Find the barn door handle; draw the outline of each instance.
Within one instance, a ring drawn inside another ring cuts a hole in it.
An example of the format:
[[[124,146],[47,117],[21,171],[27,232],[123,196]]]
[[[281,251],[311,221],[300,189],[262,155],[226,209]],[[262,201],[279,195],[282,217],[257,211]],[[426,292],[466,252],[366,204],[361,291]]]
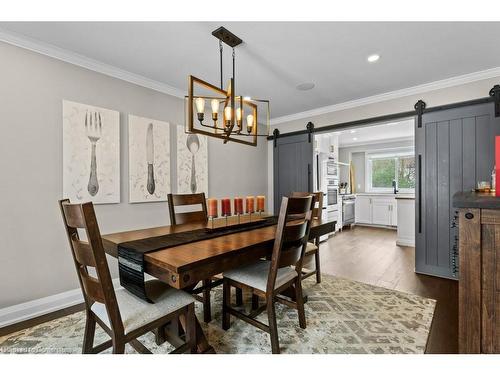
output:
[[[422,229],[422,157],[420,153],[418,156],[418,232],[421,233]]]
[[[308,191],[310,192],[312,191],[311,184],[311,164],[308,163],[308,169],[307,167],[308,171]]]

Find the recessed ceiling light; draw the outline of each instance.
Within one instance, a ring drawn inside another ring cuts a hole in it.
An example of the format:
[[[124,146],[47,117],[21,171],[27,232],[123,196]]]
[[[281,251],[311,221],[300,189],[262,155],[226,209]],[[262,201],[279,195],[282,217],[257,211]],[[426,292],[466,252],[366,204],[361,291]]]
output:
[[[376,54],[371,54],[373,55],[368,56],[367,60],[368,62],[373,63],[379,60],[380,59],[380,55]]]
[[[351,130],[350,133],[352,134],[356,133],[356,130]]]
[[[305,82],[307,83],[303,83],[296,86],[297,90],[304,91],[310,90],[314,88],[315,86],[315,84],[311,82]]]
[[[353,137],[353,139],[355,142],[358,138],[357,137]]]

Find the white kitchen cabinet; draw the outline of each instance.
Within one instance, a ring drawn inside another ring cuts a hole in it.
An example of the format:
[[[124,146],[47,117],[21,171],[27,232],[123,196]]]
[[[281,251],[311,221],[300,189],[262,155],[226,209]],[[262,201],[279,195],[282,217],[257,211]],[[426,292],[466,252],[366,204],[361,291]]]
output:
[[[402,246],[408,246],[415,247],[415,202],[414,198],[401,198],[397,200],[397,212],[398,220],[397,233],[397,237],[396,244]]]
[[[382,225],[387,226],[391,225],[391,221],[392,217],[391,212],[391,205],[392,207],[391,201],[383,199],[376,198],[372,198],[372,203],[371,207],[372,211],[372,219],[371,223],[377,225]]]
[[[355,218],[355,222],[361,224],[367,224],[385,226],[397,226],[397,203],[395,198],[390,196],[378,195],[356,195]]]
[[[398,211],[397,207],[398,201],[397,199],[394,199],[391,204],[391,225],[393,226],[397,226],[398,224]]]
[[[368,196],[356,196],[355,205],[355,223],[368,224],[372,222],[371,198]]]

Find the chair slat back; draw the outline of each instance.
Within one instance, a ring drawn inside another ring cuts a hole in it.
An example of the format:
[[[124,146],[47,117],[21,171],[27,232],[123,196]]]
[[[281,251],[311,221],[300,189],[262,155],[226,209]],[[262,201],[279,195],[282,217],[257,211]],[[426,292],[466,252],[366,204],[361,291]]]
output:
[[[204,193],[200,193],[196,194],[168,194],[168,202],[171,226],[172,225],[191,223],[202,223],[208,221],[206,201]],[[201,205],[201,210],[186,212],[176,212],[176,207],[183,206],[187,206],[189,205]]]
[[[314,201],[313,196],[309,195],[305,197],[283,197],[280,210],[276,234],[268,280],[268,291],[274,290],[275,281],[278,269],[283,267],[294,266],[300,276],[305,248],[308,239]]]
[[[309,195],[313,196],[315,200],[313,209],[312,216],[315,219],[321,219],[323,206],[323,196],[324,198],[323,192],[293,192],[289,195],[292,197],[305,197]]]
[[[123,325],[116,300],[114,289],[111,278],[93,205],[91,202],[80,204],[71,204],[69,199],[59,201],[59,203],[71,250],[80,284],[84,297],[87,310],[90,310],[93,303],[97,302],[105,304],[109,319],[113,330],[121,330],[123,333]],[[81,240],[78,233],[78,229],[85,230],[87,241]],[[89,274],[89,267],[95,269],[96,278]]]

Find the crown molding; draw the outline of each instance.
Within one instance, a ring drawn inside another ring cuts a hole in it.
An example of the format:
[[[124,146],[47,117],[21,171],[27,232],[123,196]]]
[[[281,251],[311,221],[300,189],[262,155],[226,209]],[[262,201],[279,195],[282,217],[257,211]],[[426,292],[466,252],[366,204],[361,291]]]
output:
[[[116,67],[84,56],[59,47],[30,38],[23,35],[0,28],[0,41],[44,55],[112,77],[143,87],[179,98],[184,98],[185,92],[177,88]]]
[[[500,77],[500,67],[490,69],[466,74],[428,83],[407,88],[384,93],[372,96],[318,108],[289,115],[274,118],[270,120],[270,125],[275,125],[283,123],[339,111],[390,100],[412,95],[415,95],[437,90],[497,77]]]

